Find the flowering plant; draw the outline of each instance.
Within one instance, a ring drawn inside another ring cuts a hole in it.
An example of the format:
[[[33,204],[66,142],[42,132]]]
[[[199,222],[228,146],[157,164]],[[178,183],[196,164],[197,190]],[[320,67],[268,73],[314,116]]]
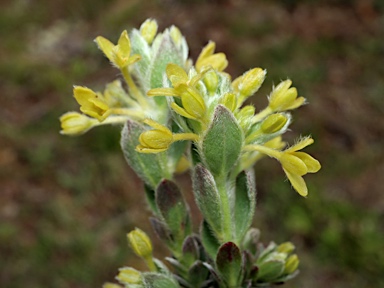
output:
[[[151,241],[145,232],[137,228],[126,236],[134,252],[144,260],[150,271],[142,272],[130,267],[121,268],[116,278],[122,286],[137,288],[146,287],[267,287],[275,283],[282,283],[297,275],[299,261],[291,241],[278,245],[273,242],[266,246],[258,242],[260,231],[251,227],[256,203],[256,191],[252,167],[265,155],[278,160],[294,189],[302,196],[307,196],[308,190],[303,178],[304,174],[317,172],[321,166],[317,160],[301,150],[314,142],[311,137],[303,137],[293,146],[286,148],[281,136],[287,131],[292,119],[290,111],[299,107],[305,103],[305,98],[299,96],[290,79],[283,81],[274,88],[268,98],[269,105],[257,113],[253,105],[244,105],[245,100],[256,93],[264,81],[267,72],[260,68],[251,69],[232,81],[230,75],[224,72],[228,64],[225,53],[215,53],[215,42],[210,42],[205,46],[194,64],[188,57],[188,45],[177,27],[173,26],[159,34],[156,21],[149,19],[142,24],[139,30],[133,29],[129,34],[124,30],[116,45],[100,36],[94,41],[110,61],[122,74],[125,84],[118,80],[108,84],[103,92],[96,92],[86,87],[74,86],[74,95],[82,113],[69,112],[61,116],[61,134],[76,135],[84,133],[95,126],[120,123],[124,125],[122,130],[121,147],[128,163],[144,182],[147,201],[154,215],[150,220],[157,235],[170,250],[171,256],[166,258],[167,266],[161,260],[154,258]],[[192,232],[190,212],[181,192],[173,180],[174,173],[191,170],[194,198],[203,216],[199,233]],[[107,283],[104,288],[122,287],[117,284]]]

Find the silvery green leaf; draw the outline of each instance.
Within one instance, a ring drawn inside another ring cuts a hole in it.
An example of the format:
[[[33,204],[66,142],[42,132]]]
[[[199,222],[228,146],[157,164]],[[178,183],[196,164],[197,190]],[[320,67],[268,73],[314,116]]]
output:
[[[141,86],[146,93],[150,88],[149,82],[148,75],[151,59],[151,54],[152,50],[150,48],[148,44],[137,29],[133,29],[130,35],[131,42],[131,46],[132,54],[137,54],[141,56],[141,59],[133,65],[134,69],[133,68],[133,73],[136,77],[135,78],[139,81]]]
[[[235,205],[234,212],[236,232],[236,237],[240,244],[245,234],[249,228],[251,226],[254,214],[256,202],[256,191],[255,186],[254,175],[252,171],[243,171],[237,176],[235,186]]]
[[[131,167],[145,183],[153,189],[155,189],[162,178],[167,178],[163,176],[166,174],[159,162],[158,154],[148,154],[140,153],[135,150],[137,145],[139,144],[139,137],[141,133],[145,131],[145,129],[142,125],[137,122],[132,120],[128,120],[125,125],[122,131],[121,142],[121,146],[125,157],[128,163]]]
[[[221,235],[223,229],[222,224],[222,216],[220,196],[216,186],[215,180],[209,170],[207,170],[203,165],[199,164],[195,166],[193,176],[192,174],[193,190],[194,194],[196,203],[203,215],[205,220],[209,223],[210,226],[217,235]]]
[[[155,39],[155,43],[153,45],[153,53],[149,70],[151,74],[150,78],[150,82],[151,88],[155,88],[162,87],[163,81],[163,76],[165,72],[166,67],[169,63],[173,63],[178,65],[184,68],[184,64],[182,58],[177,48],[172,40],[170,35],[168,33],[164,33],[160,39]]]
[[[237,123],[235,118],[231,112],[227,108],[222,105],[218,105],[215,110],[212,122],[203,138],[201,148],[202,155],[204,159],[205,164],[215,177],[225,177],[239,158],[243,142],[243,135],[241,129]]]
[[[242,281],[241,277],[242,273],[242,256],[240,250],[235,243],[231,242],[227,242],[220,246],[216,258],[216,266],[222,277],[225,281],[229,287],[240,287],[240,284]]]
[[[210,258],[215,259],[217,253],[218,247],[219,249],[220,244],[217,239],[212,230],[212,229],[206,221],[203,221],[202,225],[201,226],[201,232],[200,232],[203,245],[206,252],[209,256]]]

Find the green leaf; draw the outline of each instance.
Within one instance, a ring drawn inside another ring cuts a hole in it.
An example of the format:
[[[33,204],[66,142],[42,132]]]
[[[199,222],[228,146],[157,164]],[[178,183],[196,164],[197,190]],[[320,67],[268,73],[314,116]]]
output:
[[[156,273],[142,273],[143,277],[144,287],[147,288],[176,288],[180,287],[172,277],[173,276]]]
[[[225,177],[226,175],[231,169],[239,158],[243,142],[243,134],[232,113],[227,108],[222,105],[218,105],[215,111],[211,125],[209,128],[202,141],[202,152],[205,164],[215,177]]]
[[[188,236],[184,241],[182,247],[182,251],[183,253],[181,261],[183,265],[187,266],[185,267],[190,267],[195,261],[200,259],[200,246],[201,244],[199,238],[196,236]]]
[[[188,221],[189,215],[183,197],[180,190],[174,182],[164,179],[166,180],[162,180],[156,190],[156,202],[159,212],[160,212],[172,233],[176,238],[175,240],[180,242],[184,240],[185,234],[190,232],[188,228],[189,220]]]
[[[170,63],[176,64],[182,67],[184,67],[183,59],[173,41],[168,33],[164,33],[160,40],[156,39],[153,45],[153,56],[150,68],[151,74],[150,80],[151,88],[163,87],[163,77],[165,73],[166,66]]]
[[[141,56],[141,59],[133,65],[133,72],[136,77],[137,81],[139,81],[140,85],[146,93],[150,89],[149,80],[150,72],[149,68],[151,59],[151,50],[146,40],[142,37],[140,33],[137,29],[133,29],[130,34],[131,44],[131,50],[132,50],[131,54],[137,54]]]
[[[128,120],[125,125],[122,131],[121,142],[121,146],[125,157],[128,163],[131,167],[145,183],[153,189],[155,189],[162,178],[163,180],[165,174],[159,162],[159,159],[156,154],[148,154],[140,153],[135,150],[137,145],[139,144],[139,136],[142,132],[146,131],[144,127],[137,122],[132,120]]]
[[[172,250],[173,246],[173,236],[167,225],[156,218],[151,217],[150,220],[150,222],[156,234],[159,238],[161,240]]]
[[[202,282],[203,282],[207,279],[209,272],[209,271],[206,266],[204,266],[203,262],[199,260],[192,265],[188,272],[188,277],[189,281],[188,281],[192,286],[193,287],[201,287]]]
[[[195,166],[194,172],[192,176],[193,188],[196,203],[203,215],[205,220],[207,221],[215,233],[219,236],[222,234],[222,217],[220,196],[218,191],[216,185],[215,181],[211,173],[203,165],[199,164]]]
[[[159,212],[156,204],[155,197],[155,192],[152,188],[145,184],[144,185],[144,189],[146,196],[147,201],[152,211],[156,214],[160,213]]]
[[[284,270],[284,265],[285,265],[284,261],[275,260],[271,260],[263,263],[259,266],[259,268],[257,276],[257,280],[261,282],[268,282],[273,281],[282,275],[282,274]]]
[[[204,220],[201,226],[201,231],[200,233],[203,246],[206,252],[210,258],[215,259],[216,257],[217,252],[220,245],[211,228],[207,222],[205,221]]]
[[[256,200],[256,194],[254,176],[252,171],[247,172],[243,171],[238,176],[236,179],[235,190],[235,205],[234,212],[236,232],[236,237],[240,244],[245,234],[249,228],[251,226],[255,210]]]
[[[216,259],[216,265],[222,277],[225,281],[229,287],[240,287],[242,271],[242,258],[240,250],[235,243],[231,242],[225,243],[219,248]]]

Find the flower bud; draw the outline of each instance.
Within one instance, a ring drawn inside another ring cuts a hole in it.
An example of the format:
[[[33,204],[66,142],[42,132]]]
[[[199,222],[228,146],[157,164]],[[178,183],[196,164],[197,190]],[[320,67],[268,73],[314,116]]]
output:
[[[206,87],[210,94],[214,94],[216,91],[218,84],[219,80],[217,75],[215,71],[211,70],[204,75],[203,81]]]
[[[287,122],[288,120],[288,118],[284,115],[280,113],[276,113],[269,116],[265,119],[261,125],[261,129],[264,134],[272,134],[277,132],[283,128]]]
[[[147,258],[151,258],[152,256],[152,252],[153,250],[151,241],[146,233],[141,230],[137,228],[134,228],[136,229],[127,234],[128,241],[133,250],[135,254],[145,259]]]
[[[290,274],[296,271],[298,267],[299,263],[299,260],[297,255],[295,254],[289,256],[285,263],[284,274]]]
[[[119,273],[116,277],[116,278],[120,283],[125,284],[138,284],[142,283],[142,278],[141,273],[137,270],[129,267],[119,268]]]
[[[60,117],[61,125],[62,130],[60,132],[61,134],[70,135],[76,135],[81,134],[86,132],[90,129],[96,124],[97,120],[90,118],[85,115],[75,112],[67,112]]]
[[[285,242],[281,244],[276,248],[277,252],[289,254],[293,252],[295,248],[295,247],[292,242]]]
[[[158,25],[156,21],[152,19],[148,19],[144,22],[143,22],[140,28],[140,32],[141,34],[148,44],[151,44],[157,33]]]
[[[233,112],[237,107],[237,99],[235,94],[233,93],[226,93],[223,97],[220,102],[220,104],[222,104],[231,111]]]
[[[260,68],[254,68],[245,73],[241,78],[239,83],[238,84],[238,88],[241,95],[243,99],[245,99],[253,94],[258,91],[264,80],[265,78],[266,72],[267,71]]]
[[[172,25],[170,29],[170,34],[172,39],[176,45],[177,46],[179,46],[182,40],[182,36],[183,37],[180,31],[177,26]]]

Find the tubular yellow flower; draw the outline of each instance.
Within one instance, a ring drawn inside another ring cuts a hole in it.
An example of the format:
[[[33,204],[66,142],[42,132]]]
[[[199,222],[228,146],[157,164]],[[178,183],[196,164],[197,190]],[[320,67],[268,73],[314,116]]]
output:
[[[90,118],[85,115],[81,114],[77,112],[67,112],[60,117],[61,126],[62,130],[60,132],[61,134],[68,135],[77,135],[82,134],[86,132],[98,123],[99,122],[95,119]]]
[[[187,140],[198,141],[198,135],[191,133],[184,133],[174,134],[166,127],[150,119],[147,119],[143,122],[156,129],[143,132],[139,137],[140,144],[136,147],[136,151],[143,153],[158,153],[166,151],[173,142],[178,141]]]
[[[110,108],[101,95],[98,94],[88,88],[79,86],[75,86],[73,90],[74,96],[76,100],[80,105],[80,110],[84,113],[92,117],[97,119],[101,122],[109,115],[108,111]]]
[[[301,97],[297,97],[298,95],[296,87],[289,87],[293,84],[291,80],[284,80],[279,85],[274,88],[269,98],[269,107],[273,112],[291,110],[299,107],[304,104],[305,98]]]
[[[266,70],[264,70],[260,68],[255,68],[248,71],[241,76],[236,79],[232,82],[232,87],[239,92],[239,102],[243,104],[244,100],[251,96],[258,91],[264,81],[266,74]]]
[[[139,137],[140,145],[137,146],[136,151],[144,153],[159,153],[167,150],[173,141],[173,135],[171,131],[166,127],[150,119],[147,119],[143,122],[156,129],[143,132]]]
[[[148,19],[144,22],[143,22],[140,28],[140,32],[141,34],[148,44],[151,44],[157,33],[158,27],[157,21],[152,19]]]
[[[172,84],[173,87],[176,88],[181,84],[185,84],[188,82],[189,78],[187,74],[183,68],[175,64],[171,63],[167,65],[166,70],[166,74],[168,78]]]
[[[135,54],[135,55],[130,56],[131,50],[131,46],[127,31],[125,29],[121,35],[118,41],[118,45],[115,45],[107,39],[99,35],[95,40],[100,50],[101,49],[105,55],[117,68],[121,69],[125,68],[141,59],[140,55]]]
[[[215,49],[215,43],[211,40],[203,49],[198,58],[195,65],[197,71],[199,72],[206,66],[210,66],[214,69],[219,70],[217,71],[222,71],[228,66],[228,62],[224,53],[214,53]]]
[[[185,84],[180,84],[178,88],[179,88],[181,100],[183,107],[181,107],[174,102],[171,105],[172,109],[179,114],[187,118],[192,119],[199,120],[204,118],[206,111],[206,106],[204,100],[198,91],[193,87],[188,86]]]
[[[265,146],[259,145],[248,145],[244,147],[244,151],[257,151],[279,160],[287,177],[296,191],[302,196],[307,196],[308,190],[305,182],[302,176],[308,173],[315,173],[320,170],[321,166],[318,160],[314,159],[313,157],[306,153],[297,151],[313,143],[313,139],[309,137],[301,139],[298,143],[291,147],[283,151],[278,151]]]

